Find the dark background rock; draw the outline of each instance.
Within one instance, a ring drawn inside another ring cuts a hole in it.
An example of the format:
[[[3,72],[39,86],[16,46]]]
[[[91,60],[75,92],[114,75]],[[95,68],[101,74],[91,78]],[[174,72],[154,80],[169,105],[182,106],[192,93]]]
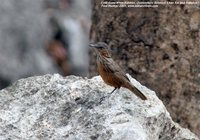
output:
[[[107,42],[110,46],[114,60],[122,66],[125,71],[131,73],[132,76],[148,87],[156,91],[158,96],[161,98],[175,121],[180,123],[181,125],[190,129],[200,136],[200,90],[200,35],[200,16],[199,5],[161,5],[157,8],[101,8],[101,0],[95,0],[93,3],[93,9],[91,35],[91,39],[93,42],[102,41]],[[96,75],[95,57],[92,53],[91,62],[91,75]]]
[[[12,82],[22,77],[27,77],[33,75],[43,74],[48,73],[58,72],[57,68],[54,65],[51,59],[49,58],[44,49],[44,46],[48,39],[50,38],[51,34],[50,30],[48,28],[48,15],[44,11],[44,6],[42,0],[36,0],[32,1],[22,0],[14,1],[16,0],[2,0],[0,6],[0,89],[8,85]]]

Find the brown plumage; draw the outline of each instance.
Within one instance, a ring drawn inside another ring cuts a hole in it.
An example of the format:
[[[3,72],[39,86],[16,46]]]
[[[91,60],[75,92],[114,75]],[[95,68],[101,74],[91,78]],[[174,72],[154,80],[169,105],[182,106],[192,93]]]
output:
[[[145,100],[147,99],[145,95],[138,90],[130,81],[126,75],[120,67],[115,63],[111,57],[111,55],[108,49],[108,47],[106,43],[102,42],[98,42],[97,44],[90,44],[90,46],[95,48],[97,51],[97,65],[100,76],[101,76],[105,83],[111,86],[115,87],[115,89],[111,92],[112,94],[115,90],[120,88],[121,87],[127,88],[128,89],[134,93],[137,96],[143,100]]]

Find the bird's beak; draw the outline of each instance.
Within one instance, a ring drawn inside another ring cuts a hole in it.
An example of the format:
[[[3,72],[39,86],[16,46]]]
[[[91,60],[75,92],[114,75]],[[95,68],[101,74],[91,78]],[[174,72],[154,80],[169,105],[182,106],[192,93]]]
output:
[[[96,44],[90,43],[89,46],[91,47],[95,47],[96,49]]]

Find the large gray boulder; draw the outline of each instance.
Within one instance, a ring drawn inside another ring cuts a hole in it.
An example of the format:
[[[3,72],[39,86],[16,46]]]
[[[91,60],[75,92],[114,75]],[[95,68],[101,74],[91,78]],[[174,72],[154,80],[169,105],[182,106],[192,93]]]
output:
[[[9,87],[0,91],[0,139],[3,140],[9,139],[16,140],[49,140],[53,139],[60,140],[137,140],[198,140],[197,136],[187,129],[182,128],[176,123],[172,121],[170,115],[161,101],[157,97],[155,93],[142,85],[134,79],[129,76],[132,83],[148,97],[148,101],[142,101],[129,91],[126,89],[122,88],[106,98],[104,101],[100,102],[100,98],[108,94],[113,88],[105,84],[104,83],[99,76],[90,79],[71,76],[65,77],[55,74],[35,77],[31,77],[26,79],[21,79]]]
[[[0,89],[8,85],[12,82],[20,78],[28,77],[34,75],[38,75],[49,73],[58,72],[57,68],[52,64],[52,60],[49,58],[44,49],[44,45],[46,44],[51,35],[50,30],[48,24],[48,16],[44,9],[43,0],[33,0],[35,1],[27,0],[2,0],[0,6]]]

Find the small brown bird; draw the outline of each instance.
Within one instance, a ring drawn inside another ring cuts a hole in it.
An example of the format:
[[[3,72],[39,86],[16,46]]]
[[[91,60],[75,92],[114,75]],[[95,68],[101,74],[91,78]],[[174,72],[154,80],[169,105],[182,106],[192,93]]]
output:
[[[108,45],[106,43],[102,42],[98,42],[97,44],[90,44],[90,47],[94,47],[97,51],[97,65],[100,76],[101,76],[105,83],[111,86],[115,87],[113,91],[111,92],[112,94],[115,90],[120,88],[121,87],[127,88],[128,89],[134,93],[137,96],[143,100],[146,100],[147,98],[144,94],[139,91],[130,81],[126,75],[120,67],[115,63],[111,57],[111,55],[108,49]]]

